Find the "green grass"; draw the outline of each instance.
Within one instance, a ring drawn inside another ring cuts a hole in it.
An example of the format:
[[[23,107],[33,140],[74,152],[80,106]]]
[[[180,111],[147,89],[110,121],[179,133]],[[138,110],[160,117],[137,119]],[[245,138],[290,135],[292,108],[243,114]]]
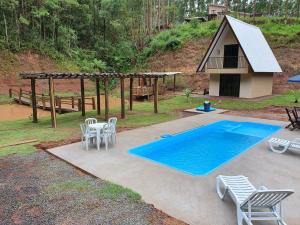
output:
[[[272,47],[281,46],[285,46],[285,47],[289,46],[293,47],[294,46],[299,46],[300,42],[299,34],[300,30],[300,18],[289,18],[285,23],[285,18],[281,17],[275,17],[271,18],[263,17],[258,17],[254,22],[253,19],[246,19],[245,21],[253,24],[261,28],[262,31],[268,40]]]
[[[12,100],[8,97],[10,96],[6,95],[0,94],[0,105],[3,104],[7,104],[11,102]]]
[[[89,181],[81,180],[78,180],[74,181],[68,181],[59,183],[55,183],[55,184],[49,186],[48,189],[63,191],[73,190],[78,192],[82,192],[86,191],[91,188],[91,183]]]
[[[104,187],[97,189],[93,190],[95,191],[93,192],[100,196],[103,197],[111,199],[116,199],[124,195],[130,199],[134,201],[139,201],[141,200],[141,196],[137,193],[127,188],[125,188],[119,185],[107,182],[104,186]]]
[[[79,126],[84,120],[81,116],[81,112],[57,115],[57,119],[58,129],[52,129],[50,118],[47,117],[39,118],[39,121],[36,125],[27,119],[14,121],[0,122],[0,145],[13,143],[24,140],[37,139],[37,143],[49,141],[55,141],[67,139],[80,133]],[[176,96],[163,99],[161,99],[158,106],[159,110],[158,114],[153,114],[153,102],[146,102],[134,103],[133,108],[135,110],[126,112],[126,119],[118,121],[118,127],[123,128],[133,128],[150,125],[180,118],[182,110],[195,107],[202,104],[207,99],[203,98],[191,98],[188,102],[185,96]],[[286,93],[286,94],[275,96],[265,100],[255,101],[250,101],[238,99],[234,100],[225,99],[221,100],[210,100],[214,106],[218,108],[246,110],[251,110],[262,109],[271,106],[278,106],[287,107],[300,106],[299,102],[294,104],[295,98],[291,93]],[[12,154],[30,154],[36,151],[32,143],[18,146],[4,148],[0,149],[0,157]],[[110,116],[119,115],[120,111],[119,107],[110,109]],[[86,117],[95,117],[96,115],[95,111],[87,112]],[[101,117],[96,117],[100,120],[104,120],[102,111]]]
[[[48,192],[49,191],[59,191],[57,192],[66,191],[86,192],[90,192],[96,196],[104,198],[113,199],[117,199],[123,196],[125,196],[129,199],[136,202],[141,200],[141,196],[137,193],[129,189],[113,183],[107,182],[106,182],[102,185],[100,187],[94,186],[90,181],[79,179],[81,180],[74,180],[63,182],[53,184],[47,187]]]

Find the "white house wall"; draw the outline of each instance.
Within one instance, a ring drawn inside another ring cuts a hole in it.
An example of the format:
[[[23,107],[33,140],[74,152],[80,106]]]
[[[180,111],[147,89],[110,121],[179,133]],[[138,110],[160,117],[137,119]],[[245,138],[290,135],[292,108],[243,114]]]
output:
[[[273,73],[252,73],[252,96],[250,97],[254,98],[256,97],[272,95],[273,83]]]
[[[251,98],[252,96],[252,78],[251,74],[241,74],[240,85],[240,93],[239,97],[244,98]]]
[[[219,96],[219,92],[220,80],[220,74],[210,74],[209,91],[209,95],[212,96]]]

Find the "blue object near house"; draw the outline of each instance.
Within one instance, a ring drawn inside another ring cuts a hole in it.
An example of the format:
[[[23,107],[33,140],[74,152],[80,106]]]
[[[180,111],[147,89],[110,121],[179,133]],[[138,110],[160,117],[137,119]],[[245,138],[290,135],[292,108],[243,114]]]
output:
[[[296,75],[294,76],[289,78],[288,81],[288,82],[295,83],[300,83],[300,75]]]
[[[204,106],[200,106],[195,109],[198,111],[205,111]],[[209,111],[214,111],[217,109],[213,107],[211,107],[210,106]]]

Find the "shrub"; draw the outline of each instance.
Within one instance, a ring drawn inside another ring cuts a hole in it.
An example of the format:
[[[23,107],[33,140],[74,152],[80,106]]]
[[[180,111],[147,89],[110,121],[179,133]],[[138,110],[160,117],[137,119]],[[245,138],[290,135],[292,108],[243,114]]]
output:
[[[186,88],[184,91],[184,93],[186,97],[188,102],[190,102],[190,96],[192,92],[189,88]]]
[[[292,90],[288,93],[295,99],[294,103],[298,103],[300,96],[300,91],[298,90]]]
[[[173,50],[178,49],[181,45],[181,41],[179,39],[175,38],[176,39],[170,40],[167,42],[166,41],[165,50]]]

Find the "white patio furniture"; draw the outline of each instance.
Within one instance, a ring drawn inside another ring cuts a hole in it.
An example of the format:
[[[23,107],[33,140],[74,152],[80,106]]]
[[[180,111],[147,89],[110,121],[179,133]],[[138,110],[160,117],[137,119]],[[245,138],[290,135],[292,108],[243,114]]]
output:
[[[97,119],[95,118],[88,118],[86,119],[85,120],[85,124],[88,125],[97,123]]]
[[[270,150],[276,153],[283,153],[287,151],[287,150],[291,150],[300,151],[300,138],[297,138],[292,141],[272,137],[272,138],[268,140],[268,143]]]
[[[109,118],[108,123],[110,133],[110,137],[109,137],[111,142],[113,143],[111,144],[115,144],[116,142],[116,130],[117,118],[115,117],[111,117],[113,118]]]
[[[97,119],[95,118],[86,118],[85,121],[85,123],[89,125],[90,124],[92,124],[97,123]]]
[[[85,124],[80,124],[81,132],[81,144],[83,149],[83,143],[85,143],[86,150],[90,149],[89,148],[89,143],[93,143],[94,140],[96,140],[97,134],[94,130],[90,130],[92,129],[90,128]]]
[[[104,138],[103,133],[103,129],[106,124],[107,126],[107,123],[106,122],[102,122],[100,123],[95,123],[88,125],[88,127],[95,131],[97,139],[97,149],[100,150],[100,146],[103,139]]]
[[[109,141],[111,134],[110,129],[108,124],[105,124],[103,127],[101,135],[101,139],[102,139],[105,145],[105,150],[107,151],[108,149]]]
[[[227,176],[219,175],[216,179],[216,190],[220,198],[223,200],[227,192],[235,203],[237,208],[237,219],[238,225],[243,225],[243,220],[249,225],[253,225],[252,221],[261,220],[271,220],[276,221],[280,225],[286,225],[282,217],[282,200],[284,199],[294,192],[291,190],[269,190],[264,187],[257,189],[250,183],[247,177],[241,175],[239,176]]]

